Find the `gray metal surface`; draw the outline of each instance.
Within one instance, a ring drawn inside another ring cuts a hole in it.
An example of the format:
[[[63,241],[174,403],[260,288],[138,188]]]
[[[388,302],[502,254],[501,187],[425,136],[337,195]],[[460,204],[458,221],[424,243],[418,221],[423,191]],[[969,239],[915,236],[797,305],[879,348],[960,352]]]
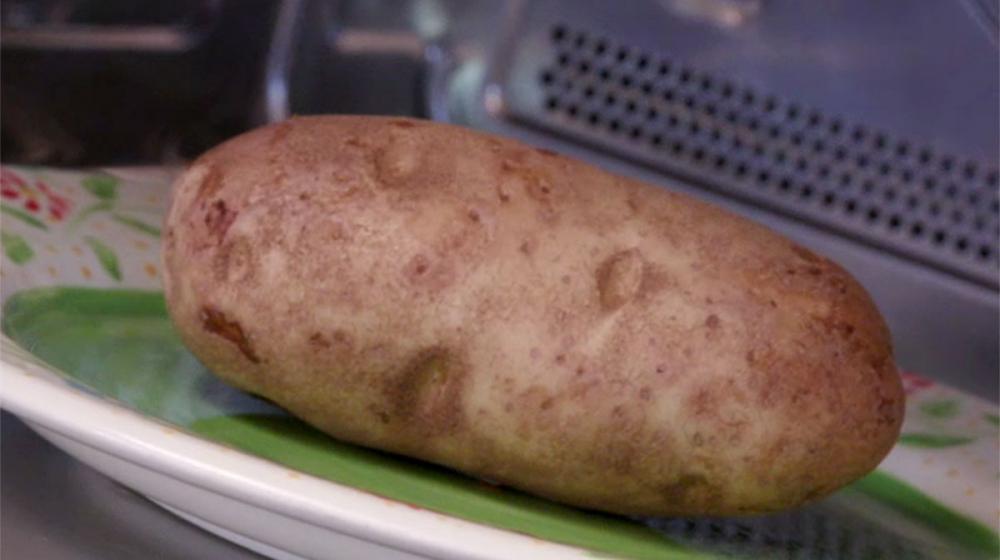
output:
[[[560,2],[534,2],[524,9],[516,38],[498,54],[505,115],[675,175],[700,186],[761,205],[996,289],[997,285],[1000,196],[998,192],[996,51],[959,2],[882,2],[876,11],[867,3],[842,2],[832,11],[798,2],[765,1],[757,15],[724,34],[723,44],[691,52],[690,43],[711,39],[716,29],[684,29],[693,23],[661,2],[629,2],[627,13],[604,2],[581,6],[570,14]],[[959,18],[947,35],[928,23]],[[873,71],[870,58],[849,56],[864,49],[877,54],[881,61]],[[820,44],[836,53],[837,61],[809,51]],[[822,91],[793,82],[792,78],[827,84]],[[872,16],[903,25],[883,26],[868,23]],[[906,40],[927,32],[921,42]],[[787,49],[777,62],[772,55]],[[948,88],[939,88],[946,74]],[[896,80],[884,74],[898,72]]]
[[[73,459],[38,436],[14,416],[4,411],[0,416],[0,470],[2,477],[0,488],[0,558],[9,559],[96,560],[174,559],[253,560],[261,557],[188,524],[143,498]]]

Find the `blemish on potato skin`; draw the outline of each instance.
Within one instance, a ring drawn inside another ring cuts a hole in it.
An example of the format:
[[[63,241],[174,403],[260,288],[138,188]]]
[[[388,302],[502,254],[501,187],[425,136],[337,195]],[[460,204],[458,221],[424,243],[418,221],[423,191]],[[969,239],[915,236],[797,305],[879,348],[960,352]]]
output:
[[[463,404],[461,398],[467,372],[462,362],[450,352],[441,347],[431,347],[416,354],[400,372],[390,377],[383,390],[391,408],[390,417],[422,431],[430,433],[450,433],[459,428],[463,422]]]
[[[244,356],[253,363],[261,363],[260,359],[255,352],[247,336],[238,322],[229,320],[223,312],[213,307],[203,306],[200,312],[200,319],[204,329],[234,343]]]
[[[710,314],[705,321],[705,326],[711,330],[715,330],[719,328],[721,324],[721,321],[718,316],[714,314]]]
[[[545,156],[550,157],[558,157],[559,155],[558,153],[552,150],[544,148],[535,148],[536,152]]]
[[[310,345],[319,348],[329,348],[331,345],[330,341],[325,338],[322,333],[316,332],[309,336],[308,340]]]
[[[209,231],[209,234],[215,236],[218,241],[222,240],[229,228],[236,219],[237,212],[230,210],[223,199],[217,199],[211,203],[206,211],[204,222]]]
[[[643,282],[645,267],[645,263],[637,249],[630,249],[615,253],[606,259],[598,268],[596,274],[597,285],[602,308],[606,311],[615,311],[636,297],[639,292]]]

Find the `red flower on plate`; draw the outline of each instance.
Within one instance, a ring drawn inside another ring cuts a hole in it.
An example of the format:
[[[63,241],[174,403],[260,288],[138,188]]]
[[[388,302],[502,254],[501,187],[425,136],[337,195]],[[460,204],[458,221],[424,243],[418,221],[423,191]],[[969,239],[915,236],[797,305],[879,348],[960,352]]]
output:
[[[51,221],[62,221],[70,211],[70,205],[69,200],[60,195],[40,179],[36,179],[33,185],[23,177],[7,168],[0,167],[0,196],[3,200],[20,203],[24,210],[32,214],[38,215],[43,214]]]
[[[933,381],[912,373],[906,372],[900,372],[900,374],[905,394],[910,395],[935,385]]]

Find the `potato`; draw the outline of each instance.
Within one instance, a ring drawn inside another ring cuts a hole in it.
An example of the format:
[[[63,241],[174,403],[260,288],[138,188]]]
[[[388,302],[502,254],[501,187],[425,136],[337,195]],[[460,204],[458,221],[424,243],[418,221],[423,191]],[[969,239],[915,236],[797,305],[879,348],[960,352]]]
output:
[[[164,243],[165,290],[171,315],[185,343],[216,374],[239,388],[262,395],[336,438],[427,460],[568,504],[626,515],[727,515],[775,511],[820,498],[872,470],[893,445],[901,425],[904,400],[886,326],[866,292],[842,268],[762,227],[694,199],[609,173],[544,149],[461,128],[406,118],[329,116],[298,118],[244,134],[202,155],[176,182]]]

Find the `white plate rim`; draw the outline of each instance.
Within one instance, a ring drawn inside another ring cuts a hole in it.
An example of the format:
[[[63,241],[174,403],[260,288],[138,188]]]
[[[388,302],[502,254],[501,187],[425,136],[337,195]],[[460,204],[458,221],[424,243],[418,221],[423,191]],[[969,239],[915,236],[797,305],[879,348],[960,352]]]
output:
[[[403,551],[438,558],[468,558],[498,560],[514,557],[545,559],[591,557],[593,552],[469,521],[409,505],[294,470],[189,433],[176,426],[142,414],[110,399],[105,399],[69,385],[46,368],[14,355],[8,350],[15,344],[3,335],[5,351],[0,360],[0,407],[68,438],[191,485],[305,523]]]

